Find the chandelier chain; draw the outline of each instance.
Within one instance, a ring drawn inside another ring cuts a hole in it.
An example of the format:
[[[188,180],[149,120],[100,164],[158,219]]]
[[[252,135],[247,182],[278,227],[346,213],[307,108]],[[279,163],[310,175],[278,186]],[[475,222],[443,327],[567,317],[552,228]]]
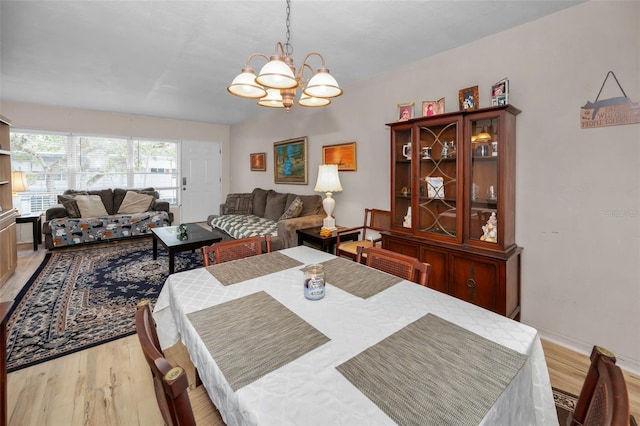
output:
[[[286,10],[286,41],[284,45],[285,54],[288,56],[292,56],[293,50],[292,46],[290,43],[290,0],[286,0],[287,5]]]

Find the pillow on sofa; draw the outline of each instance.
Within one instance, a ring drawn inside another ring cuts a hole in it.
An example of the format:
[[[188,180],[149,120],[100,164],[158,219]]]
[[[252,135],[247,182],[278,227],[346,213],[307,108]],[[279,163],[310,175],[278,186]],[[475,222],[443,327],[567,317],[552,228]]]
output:
[[[252,191],[253,197],[253,201],[252,214],[260,217],[264,217],[268,193],[273,191],[266,190],[261,188],[256,188]]]
[[[107,214],[111,214],[115,213],[113,202],[113,191],[110,189],[104,189],[102,190],[86,190],[88,191],[80,190],[65,190],[63,195],[96,195],[100,197],[102,201],[104,207],[107,212]]]
[[[303,203],[298,196],[293,201],[278,220],[279,221],[298,217],[303,209]]]
[[[66,210],[68,217],[73,218],[80,218],[81,214],[77,203],[74,196],[70,195],[58,195],[57,198],[58,203],[63,205]]]
[[[128,188],[130,189],[116,188],[113,191],[113,212],[117,213],[128,191],[132,191],[138,193],[147,195],[151,195],[154,199],[154,202],[158,197],[158,195],[153,187],[138,189]],[[148,209],[153,210],[153,206]]]
[[[248,215],[252,214],[253,210],[253,194],[239,193],[232,194],[228,194],[225,203],[225,214],[243,214]]]
[[[107,212],[100,196],[98,195],[77,195],[75,199],[80,211],[82,218],[91,218],[95,217],[108,216]]]
[[[131,214],[142,213],[148,211],[154,199],[154,196],[136,192],[134,191],[127,191],[125,196],[117,212],[119,214]]]
[[[267,200],[265,208],[264,217],[271,220],[276,221],[281,217],[284,212],[287,194],[281,194],[277,192],[273,191],[268,193]]]

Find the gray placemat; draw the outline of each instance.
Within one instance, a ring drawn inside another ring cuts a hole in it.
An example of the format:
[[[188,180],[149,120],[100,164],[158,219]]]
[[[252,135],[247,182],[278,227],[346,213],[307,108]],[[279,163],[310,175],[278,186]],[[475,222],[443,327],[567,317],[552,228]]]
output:
[[[525,363],[527,356],[490,341],[467,330],[431,314],[428,314],[357,355],[336,368],[364,394],[397,423],[403,425],[478,425],[488,411]]]
[[[343,290],[355,296],[366,299],[404,280],[388,273],[370,268],[348,259],[342,258],[337,258],[321,263],[325,269],[325,281],[330,284]]]
[[[250,295],[188,314],[187,316],[234,391],[283,366],[331,340],[310,325],[268,294],[261,291]]]
[[[260,255],[209,266],[205,269],[216,278],[225,286],[241,282],[261,276],[266,275],[302,265],[302,263],[285,255],[278,252],[273,252]]]

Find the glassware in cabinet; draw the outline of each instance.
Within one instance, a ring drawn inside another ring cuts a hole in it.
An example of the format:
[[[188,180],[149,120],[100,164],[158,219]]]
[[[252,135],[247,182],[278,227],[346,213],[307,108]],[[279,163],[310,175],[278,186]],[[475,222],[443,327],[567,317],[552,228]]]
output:
[[[412,166],[413,144],[413,128],[410,126],[402,126],[392,130],[392,147],[391,151],[392,161],[392,176],[394,177],[391,181],[391,199],[392,227],[399,229],[411,230],[411,202],[413,190],[412,185]]]

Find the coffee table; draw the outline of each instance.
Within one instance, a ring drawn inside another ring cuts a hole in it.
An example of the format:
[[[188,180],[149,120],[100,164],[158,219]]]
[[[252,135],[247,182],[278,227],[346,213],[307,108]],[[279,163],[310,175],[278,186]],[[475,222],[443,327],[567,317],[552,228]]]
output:
[[[180,234],[178,226],[158,227],[151,229],[153,237],[153,260],[157,259],[157,253],[158,241],[169,251],[169,274],[175,273],[175,253],[185,251],[192,250],[221,241],[224,237],[220,232],[210,231],[195,223],[187,223],[187,238],[182,241],[179,237]]]

